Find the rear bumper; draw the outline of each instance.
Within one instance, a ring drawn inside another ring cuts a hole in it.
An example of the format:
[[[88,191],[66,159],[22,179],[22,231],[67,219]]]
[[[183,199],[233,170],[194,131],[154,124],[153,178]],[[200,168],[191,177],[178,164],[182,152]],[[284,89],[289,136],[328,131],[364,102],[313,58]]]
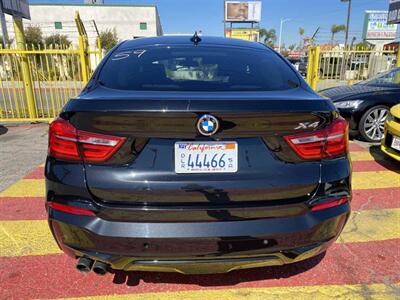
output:
[[[55,238],[64,252],[73,257],[85,256],[107,263],[112,269],[129,271],[133,270],[177,272],[191,274],[227,272],[238,269],[294,263],[314,256],[324,251],[338,237],[346,222],[350,212],[350,207],[347,203],[340,206],[316,212],[309,211],[301,215],[283,218],[272,218],[252,220],[182,223],[141,223],[108,221],[97,217],[76,216],[49,209],[49,223]]]
[[[100,260],[108,264],[110,268],[115,270],[134,271],[169,272],[175,272],[183,274],[208,274],[227,273],[236,270],[272,266],[279,266],[299,262],[316,256],[324,252],[334,240],[328,242],[312,244],[306,247],[301,247],[286,251],[282,251],[256,256],[241,256],[220,258],[220,257],[200,259],[187,258],[175,259],[143,259],[132,257],[88,252],[71,249],[67,250],[75,256],[79,257],[83,256],[88,257],[94,260]]]

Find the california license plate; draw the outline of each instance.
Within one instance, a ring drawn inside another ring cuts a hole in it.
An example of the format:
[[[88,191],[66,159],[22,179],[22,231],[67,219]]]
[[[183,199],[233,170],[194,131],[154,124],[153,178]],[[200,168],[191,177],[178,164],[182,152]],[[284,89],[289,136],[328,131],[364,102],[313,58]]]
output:
[[[175,142],[175,173],[233,173],[238,171],[238,146],[236,142]]]
[[[393,136],[392,142],[391,146],[392,148],[397,150],[400,151],[400,138],[395,136]]]

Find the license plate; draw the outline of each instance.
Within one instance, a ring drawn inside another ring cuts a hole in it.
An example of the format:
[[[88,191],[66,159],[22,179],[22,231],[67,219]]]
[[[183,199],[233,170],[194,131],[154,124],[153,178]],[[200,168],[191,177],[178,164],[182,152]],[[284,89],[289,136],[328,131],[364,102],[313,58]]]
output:
[[[175,142],[175,173],[233,173],[238,171],[238,146],[236,142]]]
[[[398,150],[399,152],[400,150],[400,137],[393,136],[392,143],[391,147],[394,149]]]

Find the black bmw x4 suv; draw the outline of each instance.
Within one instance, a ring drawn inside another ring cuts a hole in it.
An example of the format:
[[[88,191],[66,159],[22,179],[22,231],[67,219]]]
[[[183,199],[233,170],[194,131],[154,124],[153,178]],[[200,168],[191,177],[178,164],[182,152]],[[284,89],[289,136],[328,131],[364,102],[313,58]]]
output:
[[[45,169],[49,226],[62,251],[77,259],[77,269],[104,274],[111,269],[122,270],[175,271],[183,273],[217,273],[246,268],[294,263],[322,253],[337,239],[350,213],[351,187],[351,167],[349,159],[347,123],[339,115],[332,102],[315,94],[286,60],[263,44],[223,38],[183,37],[146,38],[123,42],[110,51],[98,67],[81,94],[67,103],[58,118],[50,125],[48,155]]]

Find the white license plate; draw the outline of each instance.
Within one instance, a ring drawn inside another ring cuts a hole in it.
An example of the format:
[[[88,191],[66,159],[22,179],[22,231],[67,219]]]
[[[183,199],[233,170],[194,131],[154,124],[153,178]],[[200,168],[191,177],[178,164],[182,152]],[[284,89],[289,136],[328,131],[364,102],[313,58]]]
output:
[[[400,137],[393,136],[392,143],[391,147],[394,149],[398,150],[399,152],[400,150]]]
[[[175,173],[233,173],[238,171],[238,146],[236,142],[175,142]]]

